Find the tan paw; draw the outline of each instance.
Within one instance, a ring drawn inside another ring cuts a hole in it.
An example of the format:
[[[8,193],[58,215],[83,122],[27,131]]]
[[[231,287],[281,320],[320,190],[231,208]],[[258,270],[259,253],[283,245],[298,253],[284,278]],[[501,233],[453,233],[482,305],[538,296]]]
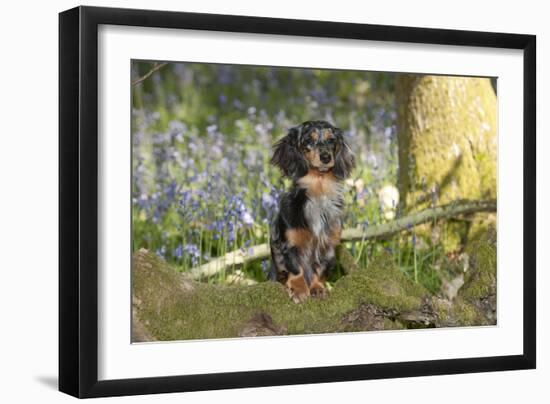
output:
[[[328,292],[326,288],[320,283],[318,283],[313,285],[310,289],[310,293],[312,297],[319,298],[325,298],[328,296]]]
[[[307,288],[305,289],[298,289],[300,290],[293,289],[289,289],[289,295],[293,302],[297,304],[305,301],[310,296],[310,292]]]
[[[303,271],[299,275],[289,274],[286,284],[290,298],[296,303],[304,302],[310,295],[310,290],[303,276]]]
[[[310,292],[311,296],[318,298],[323,298],[327,297],[328,293],[324,283],[324,279],[322,279],[315,273],[312,280],[310,287]]]

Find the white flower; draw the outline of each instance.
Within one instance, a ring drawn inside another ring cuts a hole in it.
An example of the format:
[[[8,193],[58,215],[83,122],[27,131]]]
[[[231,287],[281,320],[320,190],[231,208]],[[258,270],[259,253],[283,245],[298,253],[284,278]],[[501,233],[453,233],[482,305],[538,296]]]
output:
[[[241,219],[243,223],[247,226],[251,226],[254,222],[254,220],[250,214],[250,213],[246,211],[241,215]]]
[[[380,205],[380,209],[383,217],[387,220],[391,220],[395,218],[395,214],[397,206],[399,202],[399,191],[395,186],[388,184],[383,187],[379,190],[378,195]]]

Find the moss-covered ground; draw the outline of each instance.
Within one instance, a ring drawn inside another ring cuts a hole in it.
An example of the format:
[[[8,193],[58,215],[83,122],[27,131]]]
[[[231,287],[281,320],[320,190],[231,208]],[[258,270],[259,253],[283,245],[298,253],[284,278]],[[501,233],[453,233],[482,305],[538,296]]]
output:
[[[236,286],[191,282],[153,254],[142,249],[135,254],[133,265],[133,303],[135,328],[147,329],[147,336],[135,339],[175,340],[221,338],[244,336],[288,334],[312,334],[351,331],[397,329],[409,326],[403,319],[407,317],[406,313],[421,313],[433,319],[428,326],[484,325],[494,323],[488,309],[487,299],[495,296],[496,262],[496,247],[491,235],[485,235],[474,242],[470,248],[472,266],[466,276],[466,283],[453,303],[434,296],[399,270],[390,256],[382,255],[369,263],[368,267],[358,268],[345,250],[339,252],[341,264],[347,267],[348,274],[336,281],[328,297],[323,299],[311,298],[302,304],[295,304],[290,300],[284,287],[276,282],[264,282],[249,286]]]

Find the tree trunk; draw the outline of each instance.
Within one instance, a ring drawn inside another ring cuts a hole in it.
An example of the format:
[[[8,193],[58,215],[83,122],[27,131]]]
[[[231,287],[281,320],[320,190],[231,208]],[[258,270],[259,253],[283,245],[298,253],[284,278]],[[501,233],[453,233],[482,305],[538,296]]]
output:
[[[497,111],[496,96],[489,79],[414,75],[399,75],[396,84],[396,94],[398,114],[399,184],[401,207],[406,214],[437,204],[446,204],[458,199],[496,199],[497,129]],[[472,233],[472,222],[460,222],[430,229],[436,236],[440,233],[438,241],[448,250],[453,250],[466,241],[468,232]]]

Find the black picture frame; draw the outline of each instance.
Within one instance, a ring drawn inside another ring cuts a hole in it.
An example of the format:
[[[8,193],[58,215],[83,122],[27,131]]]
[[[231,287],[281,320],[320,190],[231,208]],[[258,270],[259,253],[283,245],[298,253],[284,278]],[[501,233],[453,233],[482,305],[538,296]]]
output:
[[[59,14],[59,274],[59,390],[80,398],[298,384],[480,372],[536,368],[536,156],[536,107],[536,36],[528,35],[312,21],[145,10],[78,7]],[[523,351],[521,355],[306,368],[98,381],[98,87],[98,28],[100,24],[235,32],[414,43],[518,49],[523,51],[524,70],[523,109],[524,172],[523,207]]]

